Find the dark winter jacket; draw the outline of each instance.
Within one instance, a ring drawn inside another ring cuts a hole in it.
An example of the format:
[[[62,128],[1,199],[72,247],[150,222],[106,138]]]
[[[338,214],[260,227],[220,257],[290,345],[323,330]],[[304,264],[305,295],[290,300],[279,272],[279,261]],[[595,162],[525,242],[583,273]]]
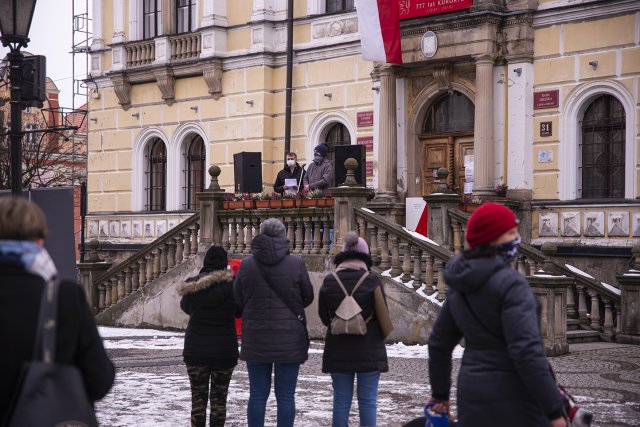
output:
[[[323,357],[322,371],[327,373],[354,372],[388,371],[388,365],[386,351],[379,323],[374,312],[374,290],[382,285],[379,278],[371,272],[353,295],[362,309],[362,315],[365,320],[371,316],[371,320],[367,324],[367,333],[363,335],[332,335],[330,329],[330,325],[336,310],[344,298],[344,293],[331,273],[325,277],[319,295],[318,305],[319,315],[324,325],[328,327]],[[356,284],[363,274],[364,270],[346,269],[337,272],[348,293],[351,293]],[[357,252],[342,252],[335,257],[334,262],[337,266],[348,260],[360,260],[365,262],[370,269],[371,263],[370,256]]]
[[[463,336],[466,345],[458,379],[458,413],[460,426],[493,427],[518,425],[536,427],[549,425],[549,420],[561,416],[562,402],[546,358],[540,330],[539,304],[526,279],[499,257],[467,259],[461,253],[450,260],[445,270],[445,280],[449,287],[446,300],[433,327],[429,342],[429,368],[433,397],[448,400],[451,383],[451,351]],[[481,323],[472,314],[463,299],[463,294]]]
[[[12,397],[16,391],[23,364],[33,358],[35,336],[41,298],[45,283],[41,277],[26,272],[23,268],[7,264],[0,264],[0,341],[2,348],[0,352],[0,424],[5,417]],[[62,364],[74,365],[81,371],[88,396],[93,402],[105,396],[112,386],[115,375],[115,370],[105,351],[92,314],[87,304],[85,295],[81,287],[75,283],[63,281],[59,288],[57,318],[56,354],[55,361]]]
[[[296,311],[300,312],[312,302],[314,297],[313,290],[304,262],[300,257],[289,254],[289,241],[285,238],[276,238],[261,234],[253,239],[252,246],[253,256],[244,258],[237,273],[234,285],[235,300],[243,312],[242,341],[240,358],[245,361],[273,363],[277,362],[286,363],[304,362],[307,358],[308,344],[306,331],[298,318],[270,288],[255,264],[259,261],[275,287],[292,302]]]
[[[238,345],[235,327],[235,317],[240,314],[233,296],[233,274],[227,270],[217,270],[210,272],[206,272],[190,278],[178,288],[178,292],[182,297],[180,304],[181,309],[190,316],[185,335],[183,356],[186,364],[191,365],[205,365],[213,368],[226,369],[234,367],[237,363],[238,357]]]
[[[303,187],[303,182],[301,182],[301,175],[303,171],[299,164],[297,162],[292,173],[290,167],[285,165],[284,169],[280,170],[277,176],[274,186],[274,192],[282,194],[284,191],[285,179],[295,179],[299,187]]]

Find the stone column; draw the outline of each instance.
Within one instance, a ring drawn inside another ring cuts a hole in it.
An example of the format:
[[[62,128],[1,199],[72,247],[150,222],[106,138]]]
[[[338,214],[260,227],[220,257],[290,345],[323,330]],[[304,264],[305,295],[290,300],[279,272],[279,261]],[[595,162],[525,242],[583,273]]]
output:
[[[474,138],[474,194],[485,196],[495,195],[495,163],[494,140],[494,118],[493,71],[494,59],[493,55],[486,54],[476,57],[476,92]]]
[[[347,178],[343,186],[331,188],[331,194],[335,201],[334,208],[334,217],[333,246],[332,253],[337,253],[342,249],[344,235],[349,231],[358,231],[358,226],[353,209],[366,206],[368,192],[367,188],[359,186],[355,179],[355,173],[358,163],[355,159],[350,158],[345,161],[345,167],[347,170]]]
[[[80,277],[80,284],[84,291],[89,305],[91,309],[95,314],[98,310],[99,304],[98,298],[99,296],[98,287],[99,283],[95,283],[95,279],[101,275],[111,267],[113,263],[108,263],[101,260],[98,256],[97,251],[100,245],[99,241],[94,239],[87,243],[88,251],[86,262],[77,264]]]
[[[200,204],[200,231],[198,252],[206,252],[211,245],[222,245],[222,228],[219,217],[219,213],[222,208],[222,204],[224,191],[219,186],[218,180],[221,170],[217,165],[212,165],[209,169],[211,180],[210,186],[205,191],[196,193],[196,197]]]
[[[379,191],[376,197],[382,201],[395,201],[397,197],[397,133],[396,124],[397,120],[396,113],[396,80],[395,73],[392,67],[388,66],[380,67],[380,104],[379,125],[378,170],[378,183]]]
[[[569,346],[567,342],[567,307],[566,303],[567,295],[567,289],[573,282],[572,278],[561,276],[551,276],[548,272],[543,272],[541,276],[534,275],[527,278],[532,289],[541,305],[541,333],[544,342],[545,352],[547,356],[558,356],[569,352]]]
[[[620,328],[620,333],[617,338],[618,343],[640,344],[640,243],[636,243],[632,249],[632,253],[635,260],[635,268],[631,267],[627,272],[616,277],[621,289],[621,301],[618,328]]]

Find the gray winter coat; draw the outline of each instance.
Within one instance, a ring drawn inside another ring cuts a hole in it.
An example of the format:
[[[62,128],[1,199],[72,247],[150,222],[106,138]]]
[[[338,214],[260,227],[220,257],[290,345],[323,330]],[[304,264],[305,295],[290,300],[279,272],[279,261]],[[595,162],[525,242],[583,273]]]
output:
[[[562,401],[545,356],[540,329],[539,304],[526,279],[499,257],[467,259],[461,253],[450,260],[445,270],[445,280],[449,287],[446,300],[433,327],[429,342],[429,369],[433,396],[438,399],[449,399],[451,383],[451,352],[463,336],[466,345],[458,379],[457,402],[460,427],[470,426],[479,427],[521,426],[540,427],[549,425],[549,421],[562,415]],[[462,296],[464,295],[479,321],[470,311]]]
[[[275,238],[261,234],[254,238],[252,245],[253,256],[244,258],[238,270],[234,284],[234,294],[236,302],[242,309],[243,317],[240,359],[251,362],[282,363],[301,363],[306,361],[308,348],[307,335],[302,324],[295,314],[270,288],[256,266],[256,260],[261,263],[265,272],[282,294],[288,297],[298,312],[310,305],[314,298],[313,289],[304,263],[300,256],[289,255],[289,241],[285,238]]]
[[[308,167],[303,179],[305,185],[309,185],[310,189],[313,190],[317,189],[326,190],[333,185],[333,165],[331,161],[325,158],[319,163],[312,162]]]

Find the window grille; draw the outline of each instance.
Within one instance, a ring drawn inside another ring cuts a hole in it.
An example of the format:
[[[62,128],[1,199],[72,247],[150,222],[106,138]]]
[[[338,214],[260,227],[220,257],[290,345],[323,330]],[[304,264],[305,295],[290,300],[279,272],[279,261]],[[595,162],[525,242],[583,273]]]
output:
[[[608,198],[623,198],[625,190],[625,124],[626,120],[623,106],[616,98],[610,95],[602,95],[593,100],[585,112],[581,125],[582,134],[580,150],[581,166],[581,198],[589,199]]]
[[[162,211],[166,210],[166,179],[167,169],[166,171],[167,161],[166,148],[164,142],[160,139],[156,139],[147,145],[145,152],[145,157],[147,165],[146,170],[146,188],[145,188],[147,199],[146,210],[151,211]]]
[[[429,107],[424,125],[424,133],[440,133],[463,132],[473,131],[474,127],[474,105],[467,97],[458,92],[452,92],[441,97]]]
[[[143,35],[144,39],[148,39],[153,38],[159,35],[159,31],[161,18],[161,0],[143,0]]]
[[[354,0],[326,0],[326,13],[329,13],[345,11],[349,11],[354,9]]]
[[[195,20],[196,4],[195,0],[176,0],[176,33],[184,33],[194,31],[195,27]]]
[[[191,140],[183,154],[183,171],[184,181],[183,192],[184,198],[183,209],[188,210],[195,210],[197,207],[196,193],[204,190],[205,176],[205,169],[206,153],[203,139],[199,135],[195,135]]]

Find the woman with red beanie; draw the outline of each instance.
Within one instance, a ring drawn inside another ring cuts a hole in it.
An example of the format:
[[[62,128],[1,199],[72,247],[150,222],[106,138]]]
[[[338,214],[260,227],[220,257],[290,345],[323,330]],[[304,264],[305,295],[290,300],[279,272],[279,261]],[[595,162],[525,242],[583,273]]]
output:
[[[458,379],[457,402],[459,427],[496,427],[516,425],[526,427],[565,427],[562,400],[545,355],[540,329],[540,313],[539,304],[526,279],[511,266],[521,241],[518,231],[518,221],[514,213],[503,205],[486,202],[474,212],[467,224],[465,251],[449,260],[445,270],[445,280],[449,287],[446,300],[433,327],[429,342],[429,370],[435,412],[448,412],[451,381],[451,352],[463,337],[466,345]]]

